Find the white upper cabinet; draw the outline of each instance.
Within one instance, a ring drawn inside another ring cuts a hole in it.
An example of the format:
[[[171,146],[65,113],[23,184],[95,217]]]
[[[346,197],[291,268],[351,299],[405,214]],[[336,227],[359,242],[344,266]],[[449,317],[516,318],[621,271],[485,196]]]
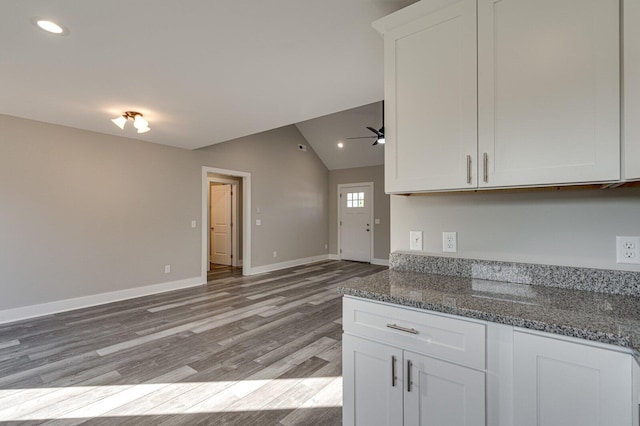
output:
[[[468,162],[476,164],[477,148],[476,0],[455,1],[420,2],[404,9],[377,28],[385,33],[385,134],[387,142],[385,146],[385,186],[387,192],[472,188],[477,184],[475,171],[468,170]],[[413,19],[416,14],[421,17]]]
[[[384,35],[385,59],[386,141],[385,156],[386,192],[393,193],[526,186],[564,185],[581,183],[612,182],[621,180],[620,120],[620,0],[423,0],[375,22],[374,27]]]
[[[625,169],[624,178],[628,180],[640,180],[640,0],[625,0],[624,5],[624,111],[624,138],[625,160],[624,165]]]
[[[478,0],[479,152],[481,160],[479,187],[494,187],[559,184],[620,180],[619,11],[618,0]]]

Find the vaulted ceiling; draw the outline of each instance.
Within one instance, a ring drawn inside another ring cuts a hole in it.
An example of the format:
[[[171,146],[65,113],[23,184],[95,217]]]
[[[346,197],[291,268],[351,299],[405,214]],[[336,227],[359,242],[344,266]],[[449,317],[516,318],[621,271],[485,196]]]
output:
[[[372,103],[383,98],[382,39],[371,26],[371,22],[416,0],[143,0],[137,1],[3,0],[0,5],[0,113],[104,133],[125,136],[162,144],[193,149]],[[109,120],[127,110],[141,111],[150,124],[151,132],[138,135],[130,125],[121,130]],[[51,19],[67,28],[68,35],[51,35],[32,25],[33,18]]]

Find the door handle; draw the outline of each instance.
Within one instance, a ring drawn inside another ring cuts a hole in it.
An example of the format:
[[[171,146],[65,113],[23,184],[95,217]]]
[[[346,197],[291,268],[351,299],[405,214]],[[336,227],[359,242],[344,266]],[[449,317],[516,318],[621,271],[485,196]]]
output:
[[[412,364],[411,360],[407,360],[407,392],[411,392],[411,383],[412,385],[411,376],[411,372]]]

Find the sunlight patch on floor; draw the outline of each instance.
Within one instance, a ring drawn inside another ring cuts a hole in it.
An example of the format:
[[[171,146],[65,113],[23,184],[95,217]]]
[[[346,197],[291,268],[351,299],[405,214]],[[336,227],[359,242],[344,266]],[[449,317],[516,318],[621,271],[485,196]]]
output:
[[[304,408],[342,407],[342,377],[310,377],[302,378],[208,382],[164,383],[151,383],[130,385],[80,386],[73,387],[0,390],[0,421],[14,421],[68,419],[83,419],[87,418],[156,415],[167,415],[272,410],[288,410]]]

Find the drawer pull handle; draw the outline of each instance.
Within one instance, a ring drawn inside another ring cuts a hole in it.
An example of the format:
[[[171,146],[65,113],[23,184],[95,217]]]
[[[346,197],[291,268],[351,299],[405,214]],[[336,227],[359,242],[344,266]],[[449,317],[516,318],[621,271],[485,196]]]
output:
[[[413,328],[407,328],[400,326],[399,326],[396,324],[387,324],[386,326],[389,328],[405,332],[412,334],[419,334],[419,332]]]
[[[395,368],[396,361],[396,357],[394,356],[391,357],[392,367],[392,387],[395,387],[396,385],[396,378],[397,380],[396,373],[396,366]]]

